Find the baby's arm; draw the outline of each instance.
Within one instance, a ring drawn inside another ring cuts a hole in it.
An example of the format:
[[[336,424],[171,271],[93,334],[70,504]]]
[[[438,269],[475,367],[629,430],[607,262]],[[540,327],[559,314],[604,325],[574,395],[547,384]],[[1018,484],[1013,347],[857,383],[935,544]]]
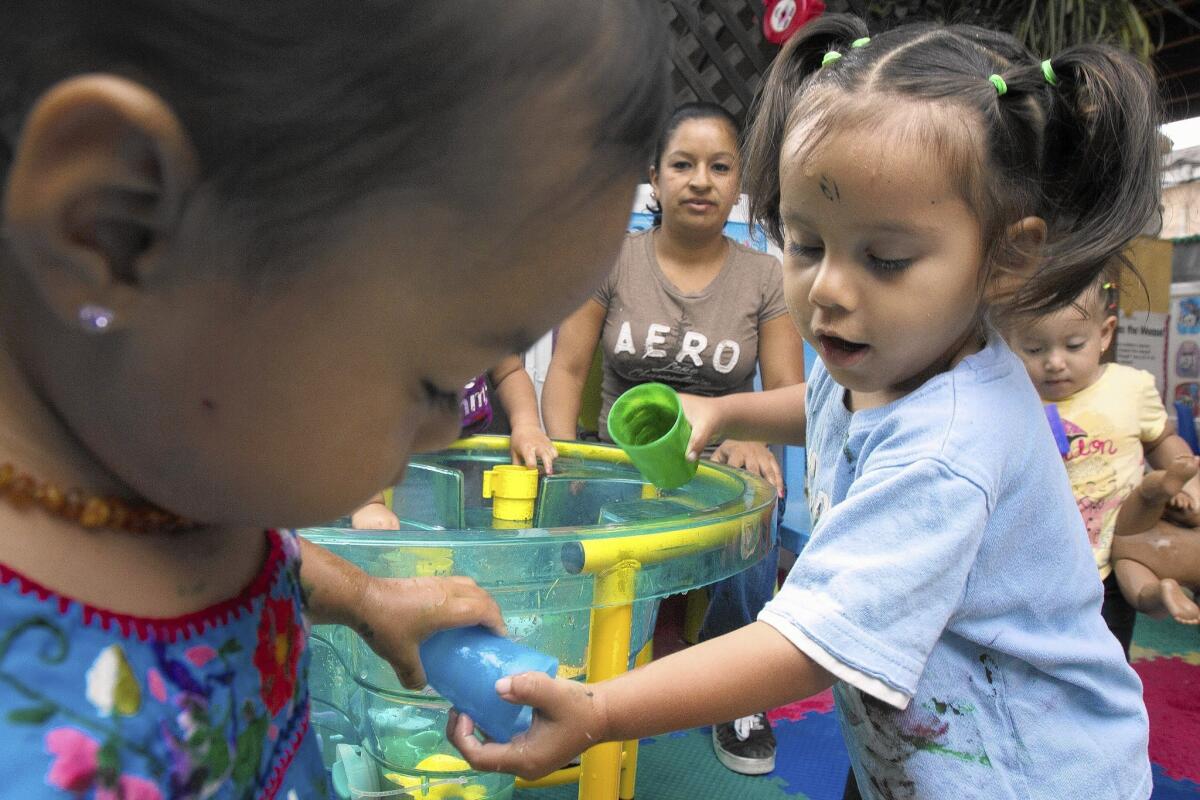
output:
[[[724,438],[781,444],[803,445],[805,438],[806,414],[805,397],[806,383],[799,383],[767,391],[736,393],[715,398],[681,395],[685,414],[694,429],[688,449],[690,458],[698,458],[708,442],[715,438]]]
[[[547,474],[553,473],[553,463],[557,456],[557,450],[543,430],[539,413],[537,396],[532,382],[525,370],[520,356],[512,355],[504,359],[489,373],[499,401],[509,418],[511,426],[510,446],[514,464],[536,467],[540,458]]]
[[[767,623],[756,622],[734,632],[700,644],[613,679],[597,684],[582,684],[531,673],[497,682],[502,697],[510,702],[533,705],[538,709],[531,729],[508,744],[480,743],[471,733],[473,726],[469,719],[452,717],[447,734],[474,768],[514,773],[529,778],[541,776],[567,763],[571,757],[599,742],[629,740],[736,718],[818,693],[833,684],[834,678]]]
[[[1193,456],[1190,446],[1181,437],[1176,434],[1174,426],[1169,423],[1162,435],[1154,441],[1143,445],[1146,458],[1154,470],[1165,469],[1178,459]],[[1200,477],[1192,477],[1184,486],[1182,491],[1171,500],[1171,506],[1189,513],[1200,511]]]
[[[425,677],[418,653],[418,645],[431,634],[441,629],[482,624],[503,635],[504,623],[496,602],[470,579],[466,577],[390,579],[371,577],[354,565],[319,546],[300,538],[302,559],[300,579],[307,617],[314,624],[342,624],[354,629],[374,651],[392,665],[404,686],[417,689],[424,685]]]

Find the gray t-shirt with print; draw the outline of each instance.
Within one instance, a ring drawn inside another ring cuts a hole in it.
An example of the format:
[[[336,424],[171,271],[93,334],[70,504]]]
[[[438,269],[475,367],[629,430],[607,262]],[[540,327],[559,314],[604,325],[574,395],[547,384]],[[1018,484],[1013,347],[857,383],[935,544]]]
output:
[[[786,313],[780,263],[773,257],[730,240],[727,259],[720,272],[702,291],[692,294],[681,292],[663,273],[655,256],[652,230],[628,234],[614,268],[593,297],[607,309],[601,336],[604,364],[599,432],[603,440],[610,441],[606,424],[609,409],[618,396],[635,385],[654,381],[664,383],[681,392],[710,396],[753,390],[761,324]]]

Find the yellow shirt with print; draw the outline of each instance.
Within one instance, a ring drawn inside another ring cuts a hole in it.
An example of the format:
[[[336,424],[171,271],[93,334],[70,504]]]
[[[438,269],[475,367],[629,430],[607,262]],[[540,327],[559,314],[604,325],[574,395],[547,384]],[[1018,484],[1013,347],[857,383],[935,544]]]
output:
[[[1085,523],[1101,579],[1107,578],[1111,571],[1110,552],[1117,511],[1121,503],[1139,483],[1144,473],[1144,445],[1160,438],[1166,429],[1167,414],[1151,373],[1118,364],[1104,365],[1102,376],[1093,384],[1056,404],[1070,445],[1065,461],[1074,494]]]

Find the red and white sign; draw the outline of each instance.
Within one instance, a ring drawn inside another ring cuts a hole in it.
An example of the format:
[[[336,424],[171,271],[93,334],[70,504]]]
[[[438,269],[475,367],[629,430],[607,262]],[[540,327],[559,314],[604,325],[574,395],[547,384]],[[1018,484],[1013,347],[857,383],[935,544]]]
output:
[[[825,12],[825,4],[820,0],[765,0],[764,7],[763,26],[764,36],[770,42],[781,45],[799,30],[803,25]]]

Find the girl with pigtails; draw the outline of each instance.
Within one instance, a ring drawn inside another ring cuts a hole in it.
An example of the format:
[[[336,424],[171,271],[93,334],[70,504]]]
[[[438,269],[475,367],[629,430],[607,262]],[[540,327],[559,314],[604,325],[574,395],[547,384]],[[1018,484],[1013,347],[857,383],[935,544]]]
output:
[[[548,772],[594,742],[636,738],[727,719],[800,699],[832,686],[857,783],[864,798],[1144,799],[1151,794],[1147,717],[1138,680],[1100,616],[1101,588],[1079,514],[1038,399],[1021,364],[996,331],[1008,313],[1061,308],[1079,294],[1157,213],[1156,100],[1151,76],[1137,61],[1107,46],[1078,46],[1043,62],[1006,35],[968,26],[910,25],[869,38],[861,20],[833,15],[809,25],[781,51],[766,82],[749,137],[747,179],[754,215],[784,249],[784,291],[793,322],[821,356],[802,397],[797,389],[684,400],[697,442],[718,435],[808,445],[807,487],[815,530],[782,589],[753,624],[606,682],[586,686],[529,674],[498,682],[502,697],[538,708],[531,731],[507,745],[478,741],[469,718],[452,719],[452,739],[474,766],[532,776]]]

